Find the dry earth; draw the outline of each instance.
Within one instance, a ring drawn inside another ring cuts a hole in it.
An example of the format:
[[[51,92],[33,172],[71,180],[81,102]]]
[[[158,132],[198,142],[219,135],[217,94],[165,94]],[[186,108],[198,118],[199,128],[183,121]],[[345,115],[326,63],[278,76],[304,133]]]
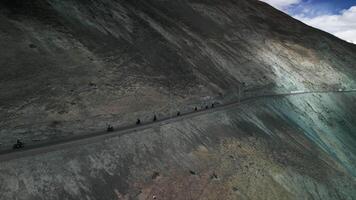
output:
[[[155,112],[159,117],[166,116],[171,112],[192,110],[196,106],[203,106],[214,101],[226,102],[238,99],[239,88],[243,88],[245,96],[270,92],[284,92],[300,90],[345,89],[356,88],[356,46],[297,21],[261,2],[253,0],[179,0],[32,0],[3,0],[0,5],[0,149],[9,148],[18,137],[27,144],[104,130],[107,123],[119,126],[131,125],[138,117],[148,121]],[[93,144],[0,163],[0,199],[151,199],[155,196],[160,199],[356,199],[356,152],[356,114],[355,93],[331,93],[260,99],[234,109],[209,114]]]

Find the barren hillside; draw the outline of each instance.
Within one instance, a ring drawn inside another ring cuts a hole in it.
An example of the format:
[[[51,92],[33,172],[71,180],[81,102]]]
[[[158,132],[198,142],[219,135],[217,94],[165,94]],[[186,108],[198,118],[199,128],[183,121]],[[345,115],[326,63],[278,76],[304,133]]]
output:
[[[216,102],[224,103],[236,100],[240,97],[266,93],[287,93],[293,91],[334,90],[356,89],[356,46],[297,21],[262,2],[251,0],[89,0],[8,0],[0,2],[0,149],[8,149],[19,137],[27,144],[50,141],[75,135],[82,135],[105,130],[107,124],[121,127],[133,124],[138,117],[143,121],[151,120],[154,113],[160,118],[179,111],[183,113]],[[326,93],[259,99],[234,109],[209,114],[93,144],[31,157],[0,163],[0,199],[152,199],[154,195],[159,199],[355,199],[356,153],[356,95],[352,93]]]

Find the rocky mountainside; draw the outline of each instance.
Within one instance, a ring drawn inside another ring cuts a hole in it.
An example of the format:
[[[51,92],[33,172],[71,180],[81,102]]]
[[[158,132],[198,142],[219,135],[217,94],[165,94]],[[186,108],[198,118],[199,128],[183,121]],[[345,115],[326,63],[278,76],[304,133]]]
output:
[[[105,130],[107,123],[117,126],[132,125],[138,117],[144,121],[150,120],[155,112],[159,118],[179,111],[183,112],[214,102],[230,102],[244,96],[273,92],[277,93],[294,91],[356,89],[356,46],[319,30],[313,29],[258,0],[89,0],[5,0],[0,2],[0,149],[8,149],[18,137],[29,144]],[[87,146],[1,163],[0,170],[0,199],[148,199],[163,194],[162,199],[355,199],[356,143],[356,94],[350,93],[301,95],[293,97],[268,98],[245,104],[240,108],[199,117]]]
[[[38,139],[46,139],[104,129],[107,122],[117,125],[134,122],[137,117],[151,117],[153,112],[166,115],[169,109],[178,110],[193,104],[202,104],[206,101],[236,98],[240,84],[245,83],[245,90],[284,91],[336,87],[340,88],[355,85],[354,80],[355,46],[344,42],[330,35],[311,28],[258,1],[160,1],[156,0],[130,1],[94,0],[90,1],[68,0],[42,0],[28,1],[17,0],[2,2],[1,9],[0,46],[1,86],[0,92],[1,118],[1,130],[0,137],[6,143],[19,137],[27,140]]]

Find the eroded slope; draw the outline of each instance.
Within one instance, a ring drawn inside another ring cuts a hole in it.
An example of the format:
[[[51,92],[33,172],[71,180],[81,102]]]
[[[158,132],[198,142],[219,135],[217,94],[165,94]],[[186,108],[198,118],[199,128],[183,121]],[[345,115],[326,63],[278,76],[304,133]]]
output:
[[[277,11],[261,2],[240,0],[223,2],[214,0],[198,1],[160,1],[156,0],[134,1],[125,1],[97,0],[91,1],[69,0],[38,0],[29,2],[16,0],[2,2],[0,18],[0,48],[2,52],[0,56],[0,77],[1,85],[0,92],[1,126],[0,137],[4,144],[12,143],[16,138],[22,138],[28,142],[103,130],[107,123],[122,126],[134,122],[136,118],[150,119],[154,112],[165,117],[171,112],[184,109],[188,110],[197,105],[203,105],[214,100],[224,101],[236,98],[240,86],[247,91],[282,91],[339,88],[353,88],[354,84],[355,47],[334,37],[306,26]]]
[[[303,102],[310,104],[310,110],[299,107],[300,97],[262,99],[245,104],[237,108],[205,115],[107,140],[93,144],[80,146],[27,158],[19,159],[1,163],[0,170],[0,199],[152,199],[154,195],[159,199],[306,199],[356,199],[355,162],[355,124],[348,123],[356,118],[354,114],[349,114],[345,108],[336,106],[330,99],[336,99],[344,101],[355,101],[355,94],[325,94],[323,95],[306,95]],[[290,113],[291,108],[298,113],[299,119],[294,119]],[[345,122],[335,122],[333,116]]]

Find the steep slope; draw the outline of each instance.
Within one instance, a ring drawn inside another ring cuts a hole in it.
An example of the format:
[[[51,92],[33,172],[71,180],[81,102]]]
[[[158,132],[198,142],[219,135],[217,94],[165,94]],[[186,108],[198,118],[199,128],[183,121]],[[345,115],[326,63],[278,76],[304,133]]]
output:
[[[203,104],[207,101],[236,98],[241,83],[245,83],[244,89],[250,91],[284,91],[333,87],[337,88],[355,86],[354,79],[355,47],[329,35],[306,26],[258,1],[156,1],[122,1],[100,0],[90,1],[68,0],[63,1],[47,0],[28,1],[3,1],[1,8],[1,69],[0,78],[2,86],[0,90],[1,114],[1,138],[6,143],[20,137],[27,140],[51,138],[103,129],[106,123],[120,125],[133,122],[137,117],[144,118],[151,117],[154,112],[167,116],[171,108],[174,112],[192,105]]]
[[[356,88],[356,46],[305,25],[261,2],[252,0],[185,0],[181,1],[157,0],[35,0],[31,1],[7,0],[0,2],[0,149],[8,149],[17,138],[21,138],[28,144],[105,130],[107,122],[118,127],[133,124],[138,117],[147,122],[156,113],[159,118],[173,114],[179,110],[183,113],[216,101],[222,103],[233,101],[246,96],[302,90],[348,90]],[[236,108],[212,113],[90,144],[0,163],[0,199],[151,199],[154,195],[159,199],[356,199],[356,134],[356,93],[330,93],[261,98],[247,102]]]
[[[354,102],[356,98],[354,94],[304,95],[305,102],[299,97],[263,99],[245,104],[238,108],[197,117],[107,140],[88,145],[75,147],[32,157],[17,159],[0,164],[0,199],[136,199],[173,199],[228,199],[315,199],[319,200],[332,199],[356,199],[356,182],[354,173],[356,168],[355,157],[356,153],[354,132],[356,115],[346,114],[349,108],[356,109],[355,104],[351,106],[332,107],[335,101]],[[293,120],[294,111],[301,119]],[[310,104],[308,110],[301,104]],[[345,122],[334,121],[334,117]],[[320,103],[320,99],[326,100]]]

